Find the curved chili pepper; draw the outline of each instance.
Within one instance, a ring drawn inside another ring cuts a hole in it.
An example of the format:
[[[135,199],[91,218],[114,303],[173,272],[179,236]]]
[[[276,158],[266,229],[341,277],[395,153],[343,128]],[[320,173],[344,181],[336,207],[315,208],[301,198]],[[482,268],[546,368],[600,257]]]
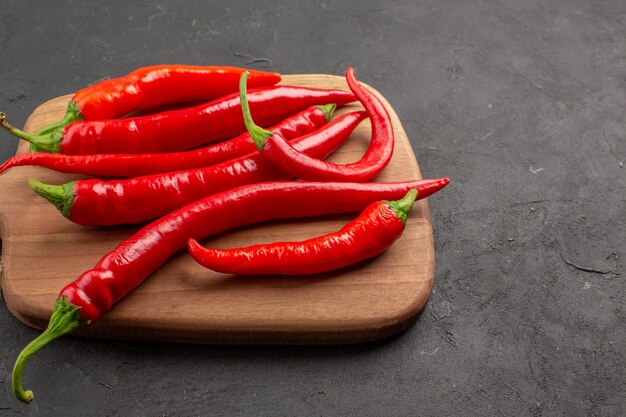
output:
[[[71,155],[42,153],[28,153],[15,156],[4,162],[0,167],[0,174],[11,167],[30,165],[36,165],[41,166],[65,173],[78,173],[92,176],[109,177],[131,177],[196,168],[217,163],[256,151],[256,147],[247,132],[237,137],[211,146],[188,151],[172,153]],[[275,125],[272,129],[289,139],[304,135],[321,126],[330,119],[335,107],[334,103],[329,105],[313,106]]]
[[[133,111],[145,110],[172,103],[201,100],[207,101],[237,91],[239,76],[245,69],[223,66],[163,65],[157,65],[140,68],[122,77],[105,80],[80,90],[72,98],[63,119],[41,130],[40,134],[48,133],[78,120],[101,120],[121,117]],[[248,69],[251,73],[251,83],[257,87],[273,85],[281,80],[281,74]]]
[[[408,215],[418,194],[417,189],[412,189],[399,201],[381,201],[370,204],[357,218],[346,225],[339,231],[299,242],[281,242],[224,250],[202,247],[194,238],[188,241],[188,251],[195,261],[207,268],[219,272],[230,274],[279,274],[302,275],[321,273],[341,268],[377,256],[393,244],[403,233]]]
[[[212,195],[191,203],[145,226],[101,259],[92,269],[87,271],[61,290],[47,329],[23,349],[13,367],[12,382],[13,391],[20,401],[29,402],[33,397],[32,392],[24,390],[22,386],[23,369],[27,361],[42,348],[59,337],[72,332],[81,326],[95,322],[116,303],[140,284],[171,256],[186,245],[189,238],[198,240],[236,227],[274,219],[301,218],[336,213],[346,213],[361,210],[374,200],[399,198],[412,188],[419,190],[418,198],[424,198],[449,184],[447,178],[433,180],[423,180],[398,183],[343,183],[321,182],[270,182],[247,185]]]
[[[216,192],[250,183],[273,180],[287,179],[291,176],[265,159],[257,150],[250,154],[215,165],[196,169],[151,175],[122,180],[105,181],[97,179],[78,180],[58,186],[44,184],[34,180],[30,182],[33,190],[54,204],[63,215],[75,223],[83,225],[107,225],[136,223],[161,216],[188,203]],[[326,157],[347,139],[356,126],[367,116],[361,111],[349,113],[337,118],[314,132],[294,140],[294,145],[299,149],[320,157]]]
[[[185,150],[218,140],[238,135],[245,131],[238,92],[201,105],[144,116],[121,119],[78,121],[43,135],[33,135],[13,127],[2,118],[0,124],[7,131],[47,152],[80,155],[110,153],[159,153]],[[250,93],[251,105],[259,115],[260,123],[264,125],[275,124],[287,116],[313,105],[335,103],[339,106],[355,100],[354,95],[348,91],[291,86],[259,87]]]
[[[359,161],[346,164],[337,164],[305,155],[292,147],[280,134],[256,126],[252,120],[249,109],[245,104],[246,72],[242,73],[240,87],[242,106],[247,129],[258,148],[268,159],[296,177],[307,180],[348,181],[363,182],[371,180],[385,168],[392,157],[394,145],[394,133],[392,123],[388,113],[381,101],[372,93],[363,87],[355,78],[353,68],[349,67],[346,74],[348,85],[367,112],[372,126],[372,135],[370,144],[366,152]]]

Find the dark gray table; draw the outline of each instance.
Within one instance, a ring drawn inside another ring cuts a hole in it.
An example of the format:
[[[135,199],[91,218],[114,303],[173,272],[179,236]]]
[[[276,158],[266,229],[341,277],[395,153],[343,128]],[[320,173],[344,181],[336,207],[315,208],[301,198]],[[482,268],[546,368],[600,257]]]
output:
[[[295,416],[470,415],[622,415],[626,414],[625,379],[626,372],[624,267],[626,232],[626,3],[622,1],[380,1],[250,2],[243,4],[228,1],[160,2],[2,2],[0,9],[0,107],[19,126],[38,104],[109,76],[118,76],[144,65],[160,63],[227,64],[280,71],[342,74],[348,64],[355,67],[360,78],[380,90],[396,108],[409,136],[425,177],[450,176],[453,184],[430,200],[437,258],[435,287],[425,312],[412,328],[392,340],[357,346],[303,347],[221,347],[97,340],[67,337],[44,349],[29,365],[24,379],[38,399],[27,407],[15,401],[10,391],[10,371],[18,351],[39,332],[20,324],[0,302],[0,416],[152,416],[263,415]],[[0,161],[15,153],[15,140],[2,133]]]

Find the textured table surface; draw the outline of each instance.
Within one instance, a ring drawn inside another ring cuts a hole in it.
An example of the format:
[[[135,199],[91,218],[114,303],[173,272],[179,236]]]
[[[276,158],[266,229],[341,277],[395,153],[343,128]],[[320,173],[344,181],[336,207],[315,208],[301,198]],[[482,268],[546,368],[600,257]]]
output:
[[[44,349],[28,366],[24,382],[35,391],[36,401],[27,407],[15,401],[10,391],[10,371],[17,354],[38,332],[19,323],[0,302],[0,416],[162,416],[227,415],[309,416],[452,415],[624,415],[626,409],[625,267],[626,251],[626,4],[622,1],[400,1],[291,2],[287,1],[91,2],[3,2],[0,18],[0,108],[19,126],[37,104],[104,78],[124,74],[140,66],[159,63],[227,64],[292,73],[341,73],[351,64],[360,78],[380,91],[398,112],[415,151],[424,177],[450,176],[453,184],[429,201],[434,230],[437,263],[434,290],[425,311],[415,325],[398,337],[375,344],[321,347],[234,347],[126,342],[67,337]],[[15,153],[16,142],[4,133],[0,145],[0,162]]]

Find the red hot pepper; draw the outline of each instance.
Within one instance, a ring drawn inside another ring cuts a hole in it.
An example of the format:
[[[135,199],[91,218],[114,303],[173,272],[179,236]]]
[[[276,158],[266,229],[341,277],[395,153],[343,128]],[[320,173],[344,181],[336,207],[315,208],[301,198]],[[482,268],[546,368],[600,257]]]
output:
[[[39,149],[47,152],[74,155],[121,153],[151,153],[172,152],[190,149],[210,142],[235,136],[245,132],[245,126],[241,116],[239,94],[235,93],[201,105],[144,116],[120,119],[80,121],[42,135],[29,134],[8,124],[4,119],[0,120],[0,125],[14,135],[31,143]],[[261,125],[269,125],[277,123],[286,117],[310,106],[335,103],[339,106],[355,100],[352,92],[292,86],[257,87],[250,95],[250,106],[258,113]]]
[[[196,169],[158,174],[122,180],[105,181],[97,179],[78,180],[59,186],[47,185],[31,179],[30,183],[33,190],[54,204],[71,221],[85,226],[98,225],[132,224],[164,215],[171,211],[202,197],[227,189],[256,182],[287,179],[291,176],[265,159],[256,149],[253,153],[215,165]],[[293,140],[297,148],[322,158],[331,153],[346,140],[357,125],[366,117],[363,111],[344,114],[316,131]]]
[[[292,147],[281,135],[255,125],[245,104],[246,72],[242,73],[242,81],[240,86],[242,106],[247,128],[258,148],[266,157],[278,166],[297,177],[306,180],[347,181],[363,182],[371,180],[384,169],[392,157],[394,145],[394,133],[392,123],[388,113],[381,101],[372,93],[359,84],[354,75],[354,70],[349,66],[346,76],[348,84],[350,88],[364,107],[370,119],[372,127],[372,135],[370,145],[360,161],[343,165],[325,161],[305,155]]]
[[[11,158],[0,166],[0,174],[11,167],[30,165],[36,165],[41,166],[65,173],[78,173],[86,175],[102,177],[131,177],[196,168],[211,165],[256,151],[256,147],[247,132],[237,137],[211,146],[188,151],[172,153],[118,154],[74,155],[54,154],[37,152],[18,155]],[[289,139],[301,136],[308,133],[321,126],[330,119],[336,105],[313,106],[273,126],[271,130],[278,131],[283,136]]]
[[[106,80],[80,90],[71,99],[65,116],[61,121],[45,128],[39,133],[44,133],[67,125],[78,120],[101,120],[121,117],[133,111],[145,110],[168,104],[181,102],[203,100],[207,101],[236,91],[242,68],[218,66],[164,65],[158,65],[140,68],[122,77]],[[251,84],[258,87],[274,85],[280,81],[281,74],[261,71],[251,70]]]
[[[396,201],[381,201],[370,204],[358,217],[337,232],[328,234],[300,242],[281,242],[224,250],[203,248],[195,239],[189,239],[188,246],[189,254],[200,264],[215,271],[230,274],[281,274],[300,275],[321,273],[341,268],[377,256],[393,244],[403,233],[408,215],[418,194],[417,190],[411,189],[403,199]]]
[[[448,180],[444,178],[436,180],[409,181],[402,183],[387,183],[275,182],[258,183],[224,191],[193,202],[145,226],[100,260],[92,269],[87,271],[60,291],[49,325],[44,332],[24,348],[18,357],[13,369],[12,382],[13,391],[20,401],[29,402],[33,397],[31,391],[25,391],[22,386],[23,369],[27,361],[42,348],[54,340],[86,324],[93,323],[110,310],[112,306],[139,285],[172,255],[185,246],[189,238],[199,239],[237,227],[269,220],[317,216],[334,213],[346,213],[361,210],[373,201],[384,199],[397,199],[413,188],[418,189],[420,198],[424,198],[447,185]]]

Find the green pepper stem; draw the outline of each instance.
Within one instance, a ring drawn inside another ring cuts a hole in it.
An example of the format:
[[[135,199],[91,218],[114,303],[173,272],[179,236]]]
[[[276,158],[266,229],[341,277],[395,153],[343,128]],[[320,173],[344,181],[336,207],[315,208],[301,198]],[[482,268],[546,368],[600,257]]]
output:
[[[36,135],[30,134],[13,126],[6,121],[6,113],[0,113],[0,126],[13,135],[30,143],[40,149],[47,152],[54,153],[60,153],[60,144],[63,132],[60,130],[54,130],[49,133],[42,135]]]
[[[74,189],[75,181],[70,182],[60,185],[50,185],[31,178],[29,181],[29,185],[36,193],[50,202],[62,213],[64,217],[69,218],[75,194]]]
[[[394,201],[387,201],[387,203],[396,213],[399,219],[404,223],[406,223],[408,214],[411,210],[418,195],[418,189],[410,189],[407,193],[402,199]]]
[[[22,351],[18,357],[14,366],[12,376],[12,386],[15,396],[21,401],[25,403],[32,401],[33,397],[32,391],[23,389],[22,383],[23,369],[28,360],[36,353],[51,342],[64,335],[72,332],[79,327],[86,323],[80,314],[80,307],[74,305],[69,302],[65,296],[58,298],[48,326],[45,331],[27,345]]]
[[[324,114],[326,123],[327,122],[329,122],[337,106],[336,104],[328,104],[324,105],[317,105],[316,107],[321,110]]]
[[[248,70],[241,73],[239,88],[240,92],[240,101],[246,128],[258,150],[262,151],[266,141],[266,140],[274,133],[255,124],[252,118],[247,97],[247,80],[249,76]]]
[[[70,101],[63,119],[58,122],[52,124],[45,127],[38,132],[37,131],[37,135],[43,135],[51,133],[55,130],[62,128],[76,121],[85,119],[84,118],[76,102]]]

